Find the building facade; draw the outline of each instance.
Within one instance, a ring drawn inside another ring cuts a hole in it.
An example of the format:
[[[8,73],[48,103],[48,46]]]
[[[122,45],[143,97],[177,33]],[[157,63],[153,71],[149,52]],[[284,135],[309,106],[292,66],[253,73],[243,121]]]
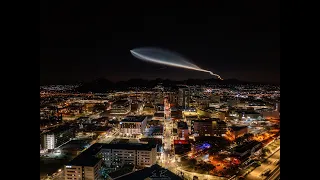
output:
[[[218,119],[219,120],[212,121],[212,134],[215,136],[222,136],[226,134],[227,130],[227,126],[226,122],[222,121]]]
[[[65,180],[95,180],[99,179],[100,175],[99,174],[99,170],[101,169],[102,159],[100,162],[95,165],[91,166],[87,166],[67,165],[64,167],[65,176]]]
[[[192,120],[191,123],[191,133],[195,135],[196,136],[220,136],[224,135],[227,131],[227,124],[223,121],[218,120],[220,119],[206,119],[204,120]]]
[[[99,152],[102,156],[104,161],[108,167],[120,167],[124,165],[125,164],[130,164],[143,167],[149,167],[155,164],[157,155],[156,145],[146,144],[105,144],[101,149],[101,151]]]
[[[94,145],[73,159],[64,166],[64,172],[65,180],[100,180],[101,178],[101,166],[103,161],[102,158],[100,158],[96,157],[95,147]]]
[[[189,107],[190,103],[190,91],[188,87],[184,87],[186,88],[179,88],[178,97],[178,105],[184,108],[185,109]]]
[[[229,131],[231,135],[232,138],[235,139],[239,137],[243,136],[243,135],[248,133],[248,127],[246,126],[231,126],[230,128],[229,126]]]
[[[125,115],[129,113],[131,110],[131,101],[127,100],[119,100],[112,103],[110,113],[111,114]]]
[[[189,138],[189,133],[188,126],[186,122],[178,122],[177,128],[177,132],[179,139],[184,140],[188,140]]]
[[[119,123],[120,129],[120,133],[128,135],[138,135],[143,134],[143,133],[145,130],[147,122],[147,116],[127,116]]]
[[[75,136],[74,133],[74,128],[65,126],[63,126],[55,129],[49,132],[42,134],[41,139],[41,145],[43,149],[52,150],[69,141]]]

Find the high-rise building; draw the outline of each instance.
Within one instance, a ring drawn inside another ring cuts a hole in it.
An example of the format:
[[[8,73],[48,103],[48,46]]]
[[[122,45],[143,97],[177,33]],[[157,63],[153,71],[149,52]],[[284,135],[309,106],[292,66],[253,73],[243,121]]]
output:
[[[183,87],[185,88],[179,88],[178,99],[178,105],[184,108],[185,109],[189,107],[190,103],[190,91],[188,87]]]
[[[158,85],[157,86],[153,88],[154,92],[154,104],[161,104],[163,103],[164,95],[164,87],[160,84]]]
[[[170,104],[174,104],[177,105],[178,101],[178,96],[177,92],[165,92],[164,94],[165,98],[166,96],[167,98],[170,103]]]
[[[280,112],[280,103],[278,103],[280,102],[276,103],[275,107],[275,111]]]
[[[74,128],[67,126],[62,126],[46,133],[42,134],[41,139],[41,145],[43,148],[44,149],[52,150],[61,145],[69,141],[73,138],[74,138]]]
[[[177,133],[179,138],[183,140],[185,140],[189,139],[189,135],[188,126],[186,122],[178,122],[177,129]]]

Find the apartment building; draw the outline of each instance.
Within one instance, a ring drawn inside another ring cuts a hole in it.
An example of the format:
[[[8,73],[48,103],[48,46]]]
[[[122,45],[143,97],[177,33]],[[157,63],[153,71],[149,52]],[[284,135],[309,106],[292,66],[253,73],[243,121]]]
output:
[[[102,159],[91,155],[80,154],[80,155],[75,158],[66,165],[64,167],[65,180],[98,180],[101,176],[100,177],[100,172],[102,161]]]
[[[99,153],[103,158],[103,159],[108,167],[120,167],[124,165],[125,164],[132,164],[138,166],[145,167],[149,167],[155,164],[156,162],[156,158],[157,154],[156,145],[154,144],[103,144],[101,149]]]
[[[65,126],[61,126],[57,128],[45,133],[41,135],[41,147],[47,150],[52,150],[61,145],[71,140],[75,136],[74,133],[74,129],[73,127]]]

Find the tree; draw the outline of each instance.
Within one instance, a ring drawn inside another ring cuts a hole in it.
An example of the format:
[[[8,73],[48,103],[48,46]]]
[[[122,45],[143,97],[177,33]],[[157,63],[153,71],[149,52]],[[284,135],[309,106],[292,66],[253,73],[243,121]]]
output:
[[[254,136],[252,133],[248,133],[243,136],[244,140],[250,141],[250,139],[251,141]]]
[[[208,174],[211,173],[209,172],[215,168],[215,166],[211,164],[205,164],[205,169],[204,167],[205,171],[207,171]]]
[[[194,159],[190,159],[189,162],[189,166],[193,168],[194,167],[196,166],[197,162],[197,160],[193,158]]]
[[[207,163],[200,163],[199,166],[198,170],[199,168],[199,173],[205,173],[209,174],[211,170],[212,170],[216,167],[214,165]]]
[[[243,143],[244,139],[244,136],[242,136],[237,138],[236,138],[235,142],[239,145]]]
[[[264,156],[268,155],[266,154],[271,152],[270,149],[266,148],[263,148],[262,151],[262,155]]]

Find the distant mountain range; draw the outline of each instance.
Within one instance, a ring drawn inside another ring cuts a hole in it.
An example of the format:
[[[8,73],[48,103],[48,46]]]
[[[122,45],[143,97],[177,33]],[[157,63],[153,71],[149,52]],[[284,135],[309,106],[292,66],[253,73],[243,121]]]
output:
[[[102,92],[106,92],[106,90],[125,90],[129,88],[127,87],[141,87],[152,88],[159,84],[161,84],[165,87],[174,87],[178,85],[212,85],[216,84],[225,85],[254,84],[268,84],[266,83],[248,82],[235,79],[227,79],[222,81],[222,80],[212,78],[210,79],[189,79],[181,81],[177,81],[166,79],[157,79],[153,80],[139,79],[132,79],[125,81],[113,82],[107,79],[104,78],[100,78],[93,81],[84,83],[80,86],[77,89],[78,92],[95,92],[97,93]]]

